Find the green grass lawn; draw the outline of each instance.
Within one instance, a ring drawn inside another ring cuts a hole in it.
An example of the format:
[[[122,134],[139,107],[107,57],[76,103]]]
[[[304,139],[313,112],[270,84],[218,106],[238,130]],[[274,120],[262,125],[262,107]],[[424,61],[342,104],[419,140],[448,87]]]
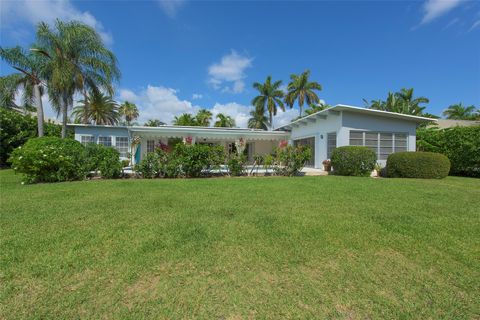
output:
[[[454,177],[441,180],[418,180],[335,177],[267,178],[233,178],[178,180],[106,180],[51,184],[21,185],[19,176],[0,170],[0,319],[34,318],[51,319],[92,318],[190,318],[223,319],[335,318],[470,319],[480,317],[480,180]]]

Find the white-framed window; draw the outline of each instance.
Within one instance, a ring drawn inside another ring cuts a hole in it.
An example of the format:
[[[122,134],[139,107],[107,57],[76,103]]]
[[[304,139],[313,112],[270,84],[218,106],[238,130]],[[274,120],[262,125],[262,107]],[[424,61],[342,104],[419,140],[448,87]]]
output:
[[[116,137],[115,140],[115,146],[116,148],[119,152],[120,153],[120,157],[125,158],[127,158],[128,152],[128,137]]]
[[[155,140],[147,140],[147,153],[149,153],[154,152],[155,148]]]
[[[381,132],[361,131],[357,131],[351,130],[349,139],[350,145],[359,146],[365,146],[369,148],[376,153],[378,160],[386,160],[390,154],[394,152],[407,151],[408,149],[408,137],[406,133]]]
[[[84,145],[86,145],[90,143],[95,143],[94,138],[94,136],[92,135],[82,135],[80,138],[80,142]]]
[[[112,137],[110,136],[99,136],[98,140],[98,144],[99,144],[103,145],[107,147],[111,147],[112,145]]]
[[[334,132],[332,133],[327,133],[327,158],[330,159],[333,151],[337,146],[337,140],[336,133]]]

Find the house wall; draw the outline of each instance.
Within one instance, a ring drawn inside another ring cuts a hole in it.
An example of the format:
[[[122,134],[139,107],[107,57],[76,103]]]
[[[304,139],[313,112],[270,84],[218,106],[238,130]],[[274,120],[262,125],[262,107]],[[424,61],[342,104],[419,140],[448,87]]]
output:
[[[106,137],[110,136],[112,139],[112,146],[115,146],[116,142],[116,137],[129,137],[129,147],[130,145],[130,139],[128,129],[123,127],[96,127],[92,126],[90,127],[75,127],[75,134],[74,136],[77,141],[81,142],[81,136],[85,135],[86,136],[90,135],[94,137],[95,143],[98,143],[98,136]],[[128,151],[130,153],[130,146]]]
[[[264,155],[269,154],[273,152],[274,148],[278,146],[279,141],[253,141],[254,145],[253,150],[253,154]]]

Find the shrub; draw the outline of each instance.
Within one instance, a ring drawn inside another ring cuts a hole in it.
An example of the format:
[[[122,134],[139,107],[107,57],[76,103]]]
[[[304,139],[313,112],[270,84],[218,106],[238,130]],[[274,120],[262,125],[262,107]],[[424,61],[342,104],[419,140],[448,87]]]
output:
[[[287,146],[285,147],[277,148],[275,154],[276,152],[276,157],[275,161],[278,165],[274,167],[275,172],[280,175],[289,176],[293,176],[298,174],[300,170],[304,167],[305,163],[311,158],[312,154],[311,149],[305,146],[299,146],[295,147],[291,146]]]
[[[423,178],[427,179],[438,178],[444,178],[448,175],[450,168],[450,161],[446,156],[438,153],[426,152],[397,152],[388,156],[387,163],[387,176],[390,177],[415,178]]]
[[[376,162],[376,153],[366,147],[358,146],[344,146],[334,149],[331,158],[331,163],[335,174],[347,176],[369,176],[374,169]]]
[[[34,138],[29,140],[22,146],[13,151],[10,160],[15,171],[25,174],[24,182],[30,183],[43,182],[53,182],[77,180],[83,179],[88,171],[85,165],[85,150],[83,146],[80,142],[70,139],[63,139],[55,137],[44,137],[40,138]]]
[[[92,143],[86,145],[85,152],[86,156],[85,165],[88,171],[93,171],[97,172],[100,171],[101,176],[104,178],[116,178],[120,176],[122,171],[122,164],[119,159],[119,153],[116,149],[109,147]]]
[[[136,170],[140,172],[144,178],[148,178],[150,179],[155,178],[160,176],[164,173],[164,169],[165,165],[162,161],[161,155],[157,152],[150,152],[146,154],[146,155],[136,167]]]
[[[171,177],[183,176],[188,177],[200,177],[204,172],[220,166],[224,161],[224,150],[222,146],[212,146],[200,144],[191,145],[177,144],[172,153],[168,162],[166,170],[168,176]]]
[[[236,155],[236,154],[230,156],[227,162],[228,169],[231,176],[240,176],[244,174],[245,169],[246,159],[245,155],[241,154],[242,155]]]
[[[437,129],[433,128],[417,130],[417,149],[421,151],[436,152],[441,153],[448,157],[451,163],[451,167],[450,174],[475,177],[480,177],[480,126],[472,126],[470,127],[455,127],[444,129]]]

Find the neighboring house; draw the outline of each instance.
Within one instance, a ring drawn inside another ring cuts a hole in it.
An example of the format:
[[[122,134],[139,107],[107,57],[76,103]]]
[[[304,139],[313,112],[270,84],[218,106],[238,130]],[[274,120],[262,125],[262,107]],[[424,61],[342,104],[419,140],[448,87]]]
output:
[[[427,127],[436,127],[440,129],[443,129],[453,127],[462,126],[460,127],[476,126],[480,125],[480,120],[459,120],[443,119],[439,119],[435,122]]]
[[[323,168],[322,161],[329,158],[334,148],[341,146],[352,145],[367,146],[376,152],[379,163],[384,165],[389,154],[400,151],[416,151],[416,129],[419,124],[436,120],[428,118],[342,105],[332,107],[292,122],[273,131],[233,128],[193,127],[175,126],[146,127],[140,126],[102,126],[78,124],[70,124],[75,130],[75,139],[84,144],[92,142],[114,147],[118,149],[122,158],[126,159],[130,156],[133,163],[138,163],[144,157],[147,152],[153,152],[157,144],[167,144],[179,139],[193,143],[203,143],[223,145],[230,152],[234,152],[239,146],[244,145],[249,161],[253,161],[253,155],[257,154],[261,155],[271,153],[280,142],[285,140],[294,145],[307,145],[311,147],[313,156],[307,165],[316,168]]]

